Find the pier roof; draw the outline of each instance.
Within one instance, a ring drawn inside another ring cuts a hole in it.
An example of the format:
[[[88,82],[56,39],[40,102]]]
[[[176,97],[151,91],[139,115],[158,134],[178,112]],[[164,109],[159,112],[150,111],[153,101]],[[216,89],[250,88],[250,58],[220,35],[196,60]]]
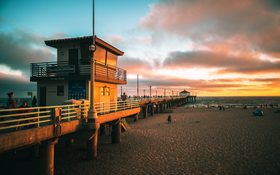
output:
[[[81,42],[87,42],[91,43],[93,38],[93,36],[81,36],[83,37],[67,38],[58,39],[50,40],[46,40],[45,43],[47,45],[55,48],[59,47],[62,43]],[[108,43],[101,39],[97,37],[96,38],[96,45],[103,47],[111,51],[116,54],[116,55],[121,56],[125,53],[124,52],[120,50]]]
[[[191,93],[188,91],[184,90],[179,93]]]

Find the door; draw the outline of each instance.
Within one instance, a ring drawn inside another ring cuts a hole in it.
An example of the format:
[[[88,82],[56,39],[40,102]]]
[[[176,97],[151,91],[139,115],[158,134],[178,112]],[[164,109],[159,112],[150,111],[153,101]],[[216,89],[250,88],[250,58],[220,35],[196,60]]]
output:
[[[77,66],[79,66],[78,61],[78,48],[74,48],[76,49],[69,49],[69,65],[74,65],[75,67],[75,73],[73,74],[78,74],[79,67]]]
[[[39,106],[46,106],[46,87],[40,87],[40,94],[39,99],[40,97]]]

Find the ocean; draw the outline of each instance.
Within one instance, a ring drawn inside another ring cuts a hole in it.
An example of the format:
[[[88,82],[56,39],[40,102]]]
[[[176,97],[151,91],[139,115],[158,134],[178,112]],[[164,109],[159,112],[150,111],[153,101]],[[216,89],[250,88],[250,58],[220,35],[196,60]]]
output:
[[[32,106],[31,105],[32,100],[31,97],[27,98],[15,98],[16,102],[16,106],[21,106],[24,101],[26,101],[28,105],[28,106]],[[0,98],[0,109],[3,108],[5,108],[7,105],[8,98]]]
[[[257,97],[259,96],[243,97],[199,97],[198,95],[196,106],[215,106],[215,107],[219,105],[230,106],[237,106],[242,107],[246,105],[247,106],[255,107],[260,106],[265,106],[265,105],[269,106],[273,105],[275,107],[280,107],[280,96],[263,96]]]
[[[280,107],[280,96],[272,97],[246,97],[202,97],[198,96],[197,99],[197,103],[194,105],[199,106],[208,106],[206,105],[213,106],[223,105],[228,106],[242,106],[246,105],[249,106],[272,105]],[[15,98],[16,100],[17,106],[19,106],[21,105],[23,101],[27,101],[29,107],[31,104],[32,99],[30,98]],[[6,106],[8,98],[0,98],[0,108]]]

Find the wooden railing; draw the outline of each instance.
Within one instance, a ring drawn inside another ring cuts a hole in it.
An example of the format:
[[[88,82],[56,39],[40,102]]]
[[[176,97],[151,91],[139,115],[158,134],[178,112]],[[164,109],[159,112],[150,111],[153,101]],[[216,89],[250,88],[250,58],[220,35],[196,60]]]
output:
[[[89,104],[90,103],[86,102],[81,104],[76,104],[55,106],[37,107],[20,108],[8,109],[0,109],[0,134],[3,133],[26,129],[31,128],[38,128],[49,125],[53,124],[54,116],[54,111],[57,107],[61,109],[61,121],[64,122],[75,120],[83,119],[87,118],[89,108]],[[116,101],[105,103],[99,102],[101,103],[95,103],[95,109],[98,116],[109,113],[121,111],[139,107],[139,102],[134,100],[127,100],[125,101]]]
[[[69,63],[67,62],[44,62],[40,63],[31,63],[31,79],[32,81],[37,80],[41,78],[53,78],[51,77],[57,78],[71,76],[75,75],[76,76],[85,76],[89,78],[90,76],[91,65],[89,64],[83,64],[77,65],[78,67],[74,65],[69,65]],[[96,61],[94,65],[95,65],[95,79],[98,81],[108,82],[112,83],[121,84],[126,84],[127,79],[126,78],[126,70],[113,66],[109,65],[105,65],[104,63],[98,62]]]

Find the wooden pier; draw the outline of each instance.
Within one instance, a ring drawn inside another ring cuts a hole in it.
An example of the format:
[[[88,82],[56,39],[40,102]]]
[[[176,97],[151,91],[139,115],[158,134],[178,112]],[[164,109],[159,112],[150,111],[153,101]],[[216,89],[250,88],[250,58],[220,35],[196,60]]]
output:
[[[101,125],[106,124],[110,125],[112,132],[112,143],[121,143],[121,120],[127,117],[135,116],[135,122],[138,118],[138,115],[142,110],[143,118],[149,117],[147,115],[153,116],[154,114],[163,112],[167,109],[190,102],[187,97],[170,97],[168,98],[152,98],[140,99],[140,101],[130,100],[123,102],[117,102],[106,104],[95,104],[97,117],[93,122],[89,122],[87,115],[89,106],[88,104],[53,106],[46,107],[26,108],[19,108],[11,110],[0,110],[0,154],[9,151],[36,145],[40,145],[41,174],[47,175],[54,174],[54,146],[60,138],[75,132],[84,131],[89,135],[88,146],[88,159],[95,158],[97,155],[98,135]]]

